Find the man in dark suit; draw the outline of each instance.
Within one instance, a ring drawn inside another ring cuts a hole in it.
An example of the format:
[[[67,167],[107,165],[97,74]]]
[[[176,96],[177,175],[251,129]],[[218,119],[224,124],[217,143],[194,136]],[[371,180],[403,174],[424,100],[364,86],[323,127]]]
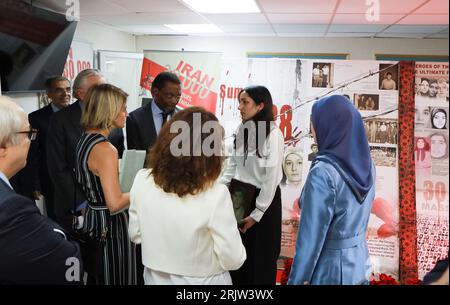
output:
[[[29,114],[29,120],[32,127],[38,131],[36,140],[31,143],[30,149],[27,160],[27,165],[22,172],[26,173],[34,199],[40,199],[42,194],[44,196],[47,214],[52,220],[57,220],[54,212],[53,195],[54,190],[47,166],[46,145],[49,122],[52,115],[60,110],[69,106],[71,97],[71,84],[69,80],[62,76],[54,76],[46,80],[46,93],[51,102],[50,104],[40,109]]]
[[[88,69],[80,72],[76,78],[73,85],[73,94],[78,100],[66,108],[52,115],[48,128],[47,143],[47,150],[48,170],[54,186],[54,202],[56,218],[59,224],[68,230],[72,230],[72,212],[75,206],[81,208],[86,199],[84,193],[76,182],[73,175],[76,159],[76,145],[83,132],[80,122],[82,110],[84,106],[83,100],[87,92],[91,87],[105,82],[104,78],[98,70],[92,69]],[[109,138],[110,142],[117,148],[120,158],[124,149],[124,139],[122,129],[116,129],[111,132]]]
[[[9,183],[9,179],[25,166],[30,143],[36,136],[36,130],[31,129],[24,111],[10,99],[5,97],[0,97],[0,250],[0,284],[81,284],[83,275],[80,248],[76,242],[68,241],[62,228],[51,220],[41,215],[35,203],[28,198],[17,194]]]
[[[153,99],[144,99],[143,102],[147,104],[131,112],[127,118],[126,126],[127,136],[127,149],[143,150],[147,151],[154,144],[163,124],[174,114],[175,108],[181,97],[181,83],[176,74],[169,72],[162,72],[156,76],[152,84],[151,91]],[[142,275],[144,270],[142,263],[141,245],[136,245],[137,261],[137,274]],[[138,275],[138,284],[143,286],[143,277]]]
[[[148,104],[137,109],[130,113],[127,119],[126,127],[127,135],[127,143],[128,149],[147,150],[153,145],[162,126],[168,118],[172,116],[181,97],[181,84],[176,74],[169,72],[162,72],[156,76],[152,84],[151,91],[153,99],[149,99]]]

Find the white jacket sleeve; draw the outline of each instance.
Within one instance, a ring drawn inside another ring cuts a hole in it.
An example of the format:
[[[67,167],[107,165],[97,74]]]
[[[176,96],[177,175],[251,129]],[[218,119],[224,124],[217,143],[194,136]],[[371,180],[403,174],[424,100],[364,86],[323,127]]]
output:
[[[235,270],[240,268],[246,259],[246,252],[239,233],[237,223],[235,217],[230,194],[225,186],[221,186],[220,191],[215,201],[217,202],[210,219],[208,226],[211,232],[214,245],[214,251],[218,259],[221,266],[224,270]]]
[[[142,169],[136,176],[135,181],[134,179],[133,185],[130,191],[130,204],[128,212],[129,212],[129,223],[128,232],[130,239],[133,243],[140,244],[141,242],[141,236],[139,220],[138,215],[138,211],[135,192],[136,192],[137,185],[142,176]]]
[[[265,173],[260,192],[256,200],[255,208],[250,215],[255,221],[259,222],[262,218],[265,212],[269,207],[275,195],[276,190],[282,178],[282,165],[284,146],[284,139],[280,130],[277,128],[272,130],[267,139],[265,145],[265,150],[263,153],[266,157],[261,159],[261,166],[265,168]]]
[[[234,155],[234,151],[233,149],[233,153],[228,159],[227,166],[219,181],[221,183],[227,185],[229,184],[232,178],[234,178],[236,171],[237,164]]]

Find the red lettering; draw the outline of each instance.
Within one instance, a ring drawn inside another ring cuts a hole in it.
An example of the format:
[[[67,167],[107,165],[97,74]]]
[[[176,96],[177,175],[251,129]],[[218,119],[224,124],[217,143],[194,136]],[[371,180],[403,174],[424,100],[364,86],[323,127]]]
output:
[[[181,74],[185,74],[188,77],[190,77],[190,72],[194,71],[193,70],[193,67],[190,65],[186,63],[181,71]]]

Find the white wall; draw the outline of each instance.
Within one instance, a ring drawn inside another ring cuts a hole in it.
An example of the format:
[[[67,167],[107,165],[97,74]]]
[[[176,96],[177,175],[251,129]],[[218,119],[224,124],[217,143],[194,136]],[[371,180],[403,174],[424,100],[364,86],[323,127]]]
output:
[[[109,27],[102,26],[85,21],[80,21],[77,26],[77,28],[74,36],[74,40],[91,43],[95,51],[100,50],[122,51],[129,52],[135,52],[135,36],[109,28]],[[36,94],[28,94],[24,93],[16,94],[13,93],[8,95],[17,101],[24,109],[28,113],[29,113],[38,109],[38,100]]]
[[[230,57],[245,57],[247,52],[279,52],[302,53],[350,53],[349,59],[359,59],[366,60],[375,59],[374,54],[380,53],[387,54],[441,55],[448,55],[449,51],[448,39],[400,39],[378,38],[292,38],[270,37],[259,37],[255,38],[247,37],[200,37],[178,36],[138,36],[136,39],[136,49],[139,53],[143,50],[181,50],[183,47],[185,51],[206,51],[223,52],[225,58]]]
[[[75,40],[92,43],[94,50],[107,50],[116,51],[135,52],[136,49],[135,44],[135,36],[101,25],[99,25],[86,21],[80,21],[77,26],[74,38]]]

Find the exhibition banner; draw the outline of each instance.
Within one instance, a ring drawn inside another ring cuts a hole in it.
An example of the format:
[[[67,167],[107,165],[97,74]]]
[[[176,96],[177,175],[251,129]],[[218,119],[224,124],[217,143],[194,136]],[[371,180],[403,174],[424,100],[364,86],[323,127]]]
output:
[[[415,123],[414,156],[416,175],[416,206],[417,228],[417,249],[419,278],[422,279],[426,273],[432,269],[438,260],[448,257],[449,217],[449,125],[448,121],[449,109],[449,90],[448,86],[449,74],[449,63],[435,62],[416,62],[415,85]]]
[[[365,127],[372,155],[377,171],[376,194],[366,235],[374,273],[386,273],[398,279],[399,254],[398,229],[399,210],[398,191],[398,68],[397,62],[321,60],[268,59],[230,59],[223,62],[216,115],[225,127],[228,148],[232,143],[232,135],[240,121],[237,98],[240,90],[248,85],[265,85],[272,95],[277,123],[285,138],[285,149],[283,161],[283,179],[280,186],[282,198],[282,236],[279,268],[282,269],[285,261],[293,258],[301,213],[298,207],[298,200],[316,151],[316,146],[309,134],[311,108],[316,97],[325,95],[332,90],[372,72],[383,71],[351,84],[330,94],[346,95],[365,118]]]
[[[214,113],[216,112],[216,105],[218,93],[218,80],[220,73],[221,53],[202,52],[150,51],[144,51],[144,58],[140,81],[141,83],[141,96],[147,97],[151,97],[151,85],[155,77],[162,71],[169,71],[177,74],[181,82],[182,90],[182,96],[178,105],[182,108],[193,106],[201,106]]]
[[[94,58],[94,51],[91,44],[74,40],[69,50],[68,57],[64,69],[63,76],[68,78],[72,83],[78,74],[82,70],[94,68],[93,60]]]

